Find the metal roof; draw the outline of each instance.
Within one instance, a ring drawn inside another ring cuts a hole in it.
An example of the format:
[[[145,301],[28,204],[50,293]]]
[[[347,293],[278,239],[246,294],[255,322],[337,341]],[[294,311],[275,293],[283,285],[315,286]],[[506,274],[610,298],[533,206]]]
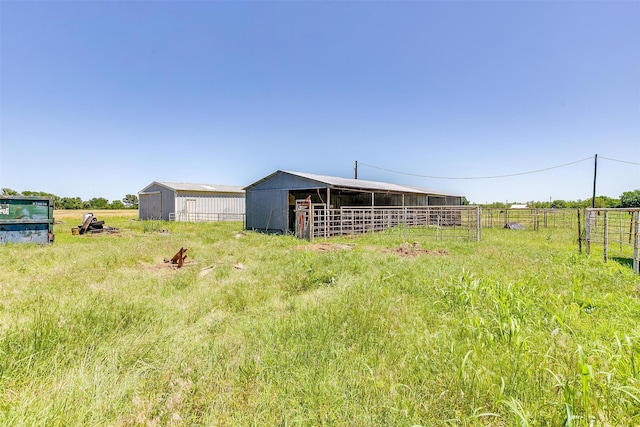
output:
[[[179,182],[155,181],[140,192],[142,193],[154,185],[159,185],[175,191],[209,192],[220,193],[244,193],[243,187],[239,186],[234,186],[214,184],[181,183]]]
[[[279,170],[270,175],[245,188],[246,189],[250,188],[278,174],[284,173],[316,181],[331,187],[347,189],[369,190],[380,191],[387,191],[399,193],[425,194],[429,195],[452,196],[458,195],[447,194],[413,186],[408,186],[376,181],[370,181],[366,180],[345,178],[307,173]]]

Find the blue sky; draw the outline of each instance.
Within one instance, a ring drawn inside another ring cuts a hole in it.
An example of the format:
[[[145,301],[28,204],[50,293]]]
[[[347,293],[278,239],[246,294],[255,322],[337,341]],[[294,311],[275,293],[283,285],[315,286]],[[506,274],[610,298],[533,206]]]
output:
[[[618,198],[622,192],[640,188],[640,1],[413,1],[409,2],[169,1],[0,1],[0,186],[19,190],[43,191],[69,197],[120,199],[157,180],[246,186],[279,169],[351,177],[355,160],[360,161],[359,178],[415,185],[467,197],[472,202],[587,199],[591,196],[595,153],[604,158],[598,162],[598,194]],[[581,161],[545,172],[492,179],[439,179],[423,177],[472,177],[516,174]]]

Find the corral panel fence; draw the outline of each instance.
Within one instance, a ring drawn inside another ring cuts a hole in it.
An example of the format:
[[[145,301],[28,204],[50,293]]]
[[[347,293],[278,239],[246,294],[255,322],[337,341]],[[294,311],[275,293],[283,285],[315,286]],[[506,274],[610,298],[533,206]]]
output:
[[[519,223],[525,228],[536,230],[543,228],[573,228],[577,222],[577,209],[546,209],[538,208],[534,209],[488,208],[484,208],[482,214],[482,226],[486,228],[504,227],[508,224]]]
[[[585,213],[585,250],[588,255],[595,245],[602,245],[605,263],[613,254],[622,260],[631,258],[634,273],[640,274],[639,236],[640,208],[586,208]]]
[[[409,233],[415,235],[430,235],[437,239],[454,238],[468,240],[481,240],[481,209],[476,206],[427,206],[405,207],[343,207],[335,209],[328,208],[323,204],[312,204],[298,203],[296,210],[296,235],[300,238],[312,239],[316,237],[328,237],[340,235],[349,235],[380,231],[391,229],[397,229],[405,235]]]

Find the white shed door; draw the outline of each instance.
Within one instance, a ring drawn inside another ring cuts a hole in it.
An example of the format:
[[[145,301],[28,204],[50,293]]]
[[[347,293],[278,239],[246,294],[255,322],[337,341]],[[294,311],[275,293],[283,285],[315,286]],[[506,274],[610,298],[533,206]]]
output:
[[[193,222],[197,221],[196,203],[196,199],[186,199],[185,202],[185,208],[187,216],[187,221]]]

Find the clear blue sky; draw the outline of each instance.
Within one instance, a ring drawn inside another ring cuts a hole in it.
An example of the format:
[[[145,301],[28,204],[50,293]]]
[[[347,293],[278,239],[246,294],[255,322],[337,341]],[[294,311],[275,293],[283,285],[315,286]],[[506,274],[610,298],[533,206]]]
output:
[[[613,197],[640,187],[640,1],[472,1],[351,2],[147,1],[0,1],[0,186],[18,190],[44,191],[68,197],[120,199],[157,180],[246,186],[279,169],[352,177],[354,160],[360,161],[359,178],[409,184],[465,196],[473,202],[588,199],[592,194],[594,154],[631,163],[602,159],[598,165],[598,194]],[[509,175],[583,160],[588,160],[545,172],[497,179],[435,179],[387,172],[366,165],[417,175],[456,177]]]

